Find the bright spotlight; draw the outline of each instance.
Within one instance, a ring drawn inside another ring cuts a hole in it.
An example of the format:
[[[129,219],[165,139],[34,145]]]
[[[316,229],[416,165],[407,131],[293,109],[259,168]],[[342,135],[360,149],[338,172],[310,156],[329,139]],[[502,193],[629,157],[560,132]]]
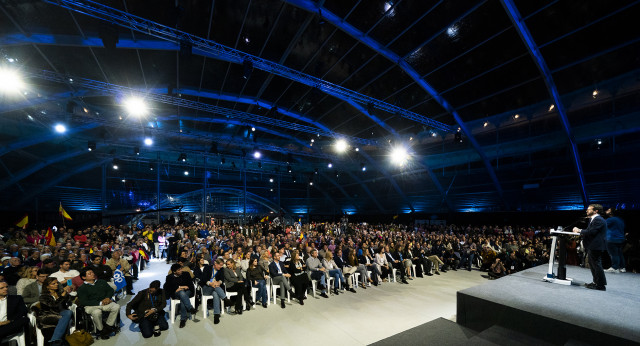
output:
[[[124,101],[124,105],[127,111],[130,115],[139,117],[147,114],[148,108],[143,99],[136,97],[130,97]]]
[[[149,146],[153,145],[153,139],[149,137],[146,137],[144,140],[144,144],[147,146]]]
[[[6,68],[2,68],[4,69],[0,69],[0,93],[6,93],[10,94],[19,93],[24,87],[24,83],[20,75],[16,71]]]
[[[405,147],[397,147],[392,150],[391,155],[391,160],[394,165],[399,166],[403,166],[408,161],[409,157],[409,155]]]
[[[269,181],[271,183],[275,182],[274,181],[273,178],[270,178]]]
[[[332,168],[333,166],[331,162],[330,163],[329,162],[327,166],[329,167],[327,168]]]
[[[255,151],[253,155],[255,159],[260,159],[261,157],[261,153],[259,151]]]
[[[184,173],[185,176],[188,176],[189,175],[189,171],[185,170]]]
[[[457,26],[456,25],[452,25],[454,26],[449,27],[446,32],[449,37],[454,38],[458,35],[459,30]]]
[[[347,150],[348,146],[347,142],[343,139],[340,139],[335,142],[335,150],[339,153],[345,152]]]
[[[65,125],[61,124],[56,124],[54,127],[55,131],[59,133],[65,133],[66,131],[67,130]]]

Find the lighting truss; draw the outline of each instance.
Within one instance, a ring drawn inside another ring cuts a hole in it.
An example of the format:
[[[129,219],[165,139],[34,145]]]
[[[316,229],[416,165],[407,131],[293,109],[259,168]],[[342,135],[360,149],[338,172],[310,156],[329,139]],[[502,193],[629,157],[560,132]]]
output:
[[[190,43],[194,49],[204,52],[215,58],[239,64],[251,62],[253,67],[310,86],[344,101],[355,102],[365,107],[371,107],[382,110],[439,130],[445,132],[453,132],[453,127],[386,102],[359,93],[354,91],[287,67],[277,63],[251,55],[216,42],[183,32],[131,14],[88,0],[43,0],[45,2],[99,19],[117,25],[178,44],[183,43]]]
[[[366,145],[377,145],[376,141],[362,138],[346,136],[315,127],[308,126],[285,121],[222,107],[210,104],[203,103],[157,93],[145,93],[145,101],[153,101],[206,112],[241,120],[261,123],[290,130],[324,136],[332,138],[338,136],[342,138],[346,138],[350,141]],[[73,85],[76,86],[99,91],[116,96],[119,95],[140,94],[140,90],[85,78],[73,77]],[[25,75],[45,80],[61,83],[66,83],[69,77],[55,72],[46,70],[36,71],[31,71],[24,69]]]

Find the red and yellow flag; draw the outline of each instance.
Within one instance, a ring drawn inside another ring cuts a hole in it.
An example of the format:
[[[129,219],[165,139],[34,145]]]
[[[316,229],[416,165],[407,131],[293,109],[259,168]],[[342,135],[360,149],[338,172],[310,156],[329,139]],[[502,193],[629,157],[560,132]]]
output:
[[[45,245],[52,246],[56,246],[56,242],[54,236],[53,237],[53,232],[51,228],[48,228],[48,229],[45,235]]]
[[[72,219],[69,214],[65,211],[60,202],[59,210],[59,214],[63,217],[68,220],[72,220]]]
[[[17,224],[16,222],[16,226],[23,228],[27,228],[26,227],[29,222],[28,219],[28,215],[27,213]]]

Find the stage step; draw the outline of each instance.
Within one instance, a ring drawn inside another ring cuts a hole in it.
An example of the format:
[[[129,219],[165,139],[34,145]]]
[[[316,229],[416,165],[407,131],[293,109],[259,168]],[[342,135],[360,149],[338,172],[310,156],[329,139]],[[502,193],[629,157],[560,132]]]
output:
[[[405,346],[414,345],[436,345],[441,346],[468,345],[473,336],[479,333],[453,322],[443,318],[439,318],[429,322],[371,344],[377,346],[394,346],[401,345]],[[475,343],[474,345],[490,345],[490,343],[483,342],[479,344]]]
[[[484,330],[470,339],[468,343],[472,344],[489,343],[496,345],[523,346],[536,346],[553,345],[544,341],[523,333],[518,332],[498,325],[495,325]]]

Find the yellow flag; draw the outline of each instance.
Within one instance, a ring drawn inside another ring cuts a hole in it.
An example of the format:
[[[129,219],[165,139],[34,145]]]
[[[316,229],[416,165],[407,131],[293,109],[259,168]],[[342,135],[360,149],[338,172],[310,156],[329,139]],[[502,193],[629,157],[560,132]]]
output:
[[[28,215],[25,215],[17,224],[16,222],[16,226],[23,228],[29,223],[28,219]]]
[[[72,220],[72,219],[69,214],[65,211],[60,202],[59,210],[59,214],[63,217],[68,220]]]

